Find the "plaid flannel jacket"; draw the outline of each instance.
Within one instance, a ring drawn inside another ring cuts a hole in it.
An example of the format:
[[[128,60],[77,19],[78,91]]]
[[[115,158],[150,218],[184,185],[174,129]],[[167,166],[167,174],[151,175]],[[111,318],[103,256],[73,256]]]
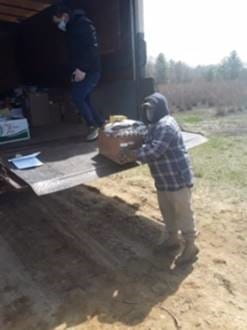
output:
[[[193,177],[190,159],[182,137],[182,133],[175,119],[172,116],[168,115],[159,120],[156,124],[150,125],[148,133],[145,139],[144,145],[138,150],[137,155],[138,160],[149,165],[150,170],[155,182],[156,188],[161,191],[176,191],[186,187],[193,187]]]

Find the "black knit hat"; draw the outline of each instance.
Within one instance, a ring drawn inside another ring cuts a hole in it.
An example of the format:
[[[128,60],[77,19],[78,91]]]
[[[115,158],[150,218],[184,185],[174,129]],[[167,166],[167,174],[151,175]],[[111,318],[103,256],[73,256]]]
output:
[[[65,13],[66,13],[70,14],[72,11],[74,9],[70,6],[69,1],[61,1],[57,3],[54,8],[54,15],[59,16],[60,16]]]
[[[83,1],[65,0],[61,0],[57,2],[55,6],[55,15],[60,16],[65,13],[72,14],[74,11],[79,10],[83,10]]]

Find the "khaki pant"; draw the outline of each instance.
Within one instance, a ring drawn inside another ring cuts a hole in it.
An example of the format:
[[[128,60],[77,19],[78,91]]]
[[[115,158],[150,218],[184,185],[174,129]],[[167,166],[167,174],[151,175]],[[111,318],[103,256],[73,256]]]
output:
[[[169,236],[176,236],[179,230],[182,234],[186,240],[195,238],[197,234],[194,217],[192,209],[192,202],[191,204],[192,197],[192,193],[190,188],[184,188],[180,190],[172,192],[168,191],[158,191],[158,199],[159,205],[166,227],[166,231]]]

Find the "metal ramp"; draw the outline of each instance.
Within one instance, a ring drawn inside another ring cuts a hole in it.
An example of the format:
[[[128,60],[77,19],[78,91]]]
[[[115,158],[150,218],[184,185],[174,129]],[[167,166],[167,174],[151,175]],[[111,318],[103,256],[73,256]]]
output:
[[[122,166],[118,165],[98,154],[97,142],[93,143],[87,143],[76,140],[65,140],[42,144],[35,146],[35,145],[25,148],[25,153],[41,152],[40,159],[44,164],[42,167],[26,170],[18,170],[10,166],[7,160],[13,156],[13,151],[3,154],[4,165],[9,168],[12,173],[30,186],[35,193],[40,196],[71,188],[78,185],[87,183],[96,179],[134,167],[137,164],[133,164],[126,166]],[[190,149],[207,142],[206,138],[198,134],[188,133],[184,132],[183,134],[186,145]]]

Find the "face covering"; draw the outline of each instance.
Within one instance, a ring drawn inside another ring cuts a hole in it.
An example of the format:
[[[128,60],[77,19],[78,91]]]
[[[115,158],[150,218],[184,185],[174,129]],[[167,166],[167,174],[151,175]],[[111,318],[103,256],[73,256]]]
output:
[[[152,123],[154,115],[154,110],[153,105],[148,102],[147,102],[145,103],[144,103],[142,107],[144,112],[145,119],[148,123]]]
[[[154,112],[152,108],[148,108],[147,110],[146,108],[146,117],[149,123],[151,123],[153,120]]]
[[[66,30],[67,23],[63,20],[62,20],[58,23],[58,27],[61,31],[65,32]]]

